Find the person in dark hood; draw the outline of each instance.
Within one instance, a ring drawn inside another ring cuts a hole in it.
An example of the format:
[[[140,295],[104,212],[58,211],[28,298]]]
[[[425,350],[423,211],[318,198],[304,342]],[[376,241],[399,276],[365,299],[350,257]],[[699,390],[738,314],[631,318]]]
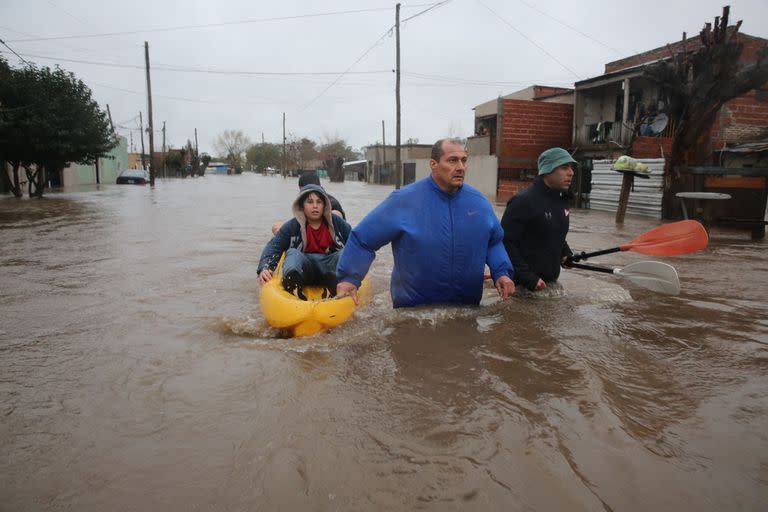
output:
[[[261,255],[258,267],[259,281],[261,285],[272,279],[282,253],[286,253],[283,265],[283,287],[290,293],[296,293],[300,298],[304,298],[300,288],[307,285],[317,285],[328,289],[331,295],[335,295],[336,287],[336,267],[343,248],[347,241],[351,227],[343,218],[331,212],[330,200],[321,186],[310,184],[301,188],[299,194],[293,204],[293,218],[283,223],[275,235],[265,247]]]
[[[543,152],[538,159],[538,175],[531,186],[512,197],[508,202],[500,224],[504,230],[504,245],[515,269],[514,281],[516,285],[523,286],[529,290],[536,291],[546,288],[548,283],[558,280],[561,265],[566,266],[567,258],[573,254],[566,240],[569,227],[569,212],[567,197],[577,163],[566,150],[559,148],[552,148]]]
[[[299,189],[307,185],[312,184],[322,187],[319,176],[315,171],[302,173],[298,181]],[[333,196],[326,192],[331,204],[331,208],[332,212],[340,216],[346,220],[346,215],[339,201]]]
[[[300,189],[307,185],[315,185],[322,188],[319,177],[315,171],[311,171],[302,173],[298,181],[298,185]],[[325,193],[330,201],[332,213],[336,214],[346,220],[346,215],[341,205],[337,199],[326,192]],[[277,233],[283,223],[277,222],[272,225],[272,231],[273,235]]]

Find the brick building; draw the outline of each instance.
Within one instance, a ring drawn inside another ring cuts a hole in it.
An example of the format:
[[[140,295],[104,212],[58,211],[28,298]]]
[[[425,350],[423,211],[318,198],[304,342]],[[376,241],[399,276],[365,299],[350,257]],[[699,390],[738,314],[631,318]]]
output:
[[[528,186],[537,172],[537,158],[542,151],[555,146],[569,148],[572,141],[573,89],[535,85],[475,107],[475,136],[468,138],[468,148],[472,161],[471,174],[485,173],[487,179],[493,179],[493,197],[498,202],[503,202],[520,190]]]
[[[671,150],[676,120],[667,115],[669,100],[658,86],[644,76],[644,66],[662,60],[684,51],[693,52],[701,47],[700,36],[606,63],[605,74],[575,83],[573,127],[573,144],[577,159],[588,161],[595,159],[614,159],[620,155],[627,154],[637,158],[664,158]],[[738,162],[741,167],[753,167],[761,156],[761,151],[746,152],[744,144],[768,141],[768,86],[731,100],[722,106],[710,128],[692,151],[685,155],[686,164],[697,166],[724,166],[734,147],[741,147]],[[665,218],[673,217],[680,213],[672,195],[679,191],[715,191],[728,193],[738,200],[717,206],[721,211],[715,216],[726,217],[757,217],[765,208],[766,176],[755,176],[745,179],[743,173],[729,177],[720,173],[718,178],[691,177],[685,179],[680,187],[664,191]],[[756,62],[759,50],[768,44],[768,40],[737,32],[736,39],[743,47],[739,64],[748,65]]]

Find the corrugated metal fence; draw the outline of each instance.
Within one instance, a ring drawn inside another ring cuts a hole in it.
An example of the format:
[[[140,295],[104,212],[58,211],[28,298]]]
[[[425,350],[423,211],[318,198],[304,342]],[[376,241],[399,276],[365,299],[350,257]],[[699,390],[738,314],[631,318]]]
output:
[[[627,213],[661,219],[661,207],[663,191],[663,177],[664,159],[640,159],[640,161],[648,166],[650,178],[646,179],[635,177],[634,182],[634,189],[630,192]],[[623,174],[612,169],[613,160],[595,160],[593,164],[592,177],[592,189],[590,195],[590,209],[613,212],[617,211]]]

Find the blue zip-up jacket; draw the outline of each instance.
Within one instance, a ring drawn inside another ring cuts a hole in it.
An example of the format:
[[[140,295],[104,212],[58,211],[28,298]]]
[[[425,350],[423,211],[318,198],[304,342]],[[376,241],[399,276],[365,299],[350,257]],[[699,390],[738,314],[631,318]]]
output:
[[[391,278],[391,293],[394,307],[407,307],[433,303],[478,304],[482,296],[484,270],[487,262],[494,282],[504,274],[512,279],[513,269],[503,244],[503,231],[490,203],[478,190],[466,184],[453,194],[445,193],[430,176],[393,193],[361,221],[352,231],[337,268],[338,281],[347,281],[359,287],[375,256],[375,251],[387,243],[392,242],[394,266]]]

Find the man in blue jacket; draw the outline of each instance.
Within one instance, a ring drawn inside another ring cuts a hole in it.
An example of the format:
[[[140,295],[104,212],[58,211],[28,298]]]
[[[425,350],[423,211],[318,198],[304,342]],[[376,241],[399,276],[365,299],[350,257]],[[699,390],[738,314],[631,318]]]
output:
[[[393,193],[361,221],[352,231],[337,268],[337,296],[351,295],[355,301],[358,287],[368,271],[378,249],[391,241],[394,261],[390,287],[394,308],[438,303],[478,305],[482,295],[485,264],[489,266],[496,288],[503,299],[514,293],[513,270],[503,244],[503,231],[490,203],[477,189],[465,184],[467,153],[460,141],[442,138],[433,145],[430,163],[431,175]]]

